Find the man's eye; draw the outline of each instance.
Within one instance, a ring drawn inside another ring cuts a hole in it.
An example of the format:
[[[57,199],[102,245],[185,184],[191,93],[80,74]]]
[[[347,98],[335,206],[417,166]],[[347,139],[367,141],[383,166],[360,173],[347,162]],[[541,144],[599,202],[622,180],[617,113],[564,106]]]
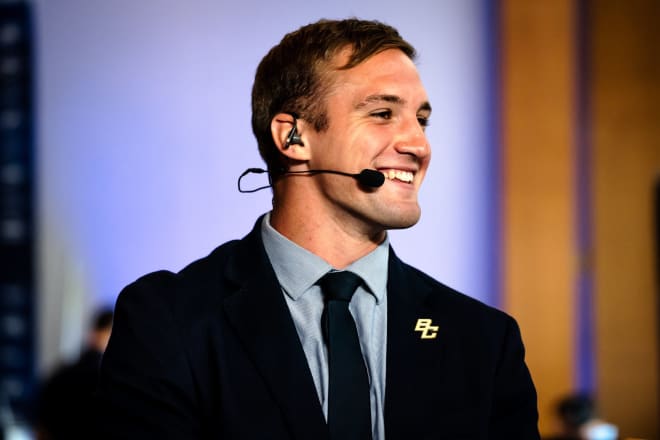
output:
[[[430,125],[430,121],[428,117],[420,116],[418,116],[417,119],[421,127],[425,128],[429,126]]]
[[[381,110],[383,111],[379,111],[372,113],[372,117],[373,116],[384,119],[390,119],[392,116],[392,112],[389,110]]]

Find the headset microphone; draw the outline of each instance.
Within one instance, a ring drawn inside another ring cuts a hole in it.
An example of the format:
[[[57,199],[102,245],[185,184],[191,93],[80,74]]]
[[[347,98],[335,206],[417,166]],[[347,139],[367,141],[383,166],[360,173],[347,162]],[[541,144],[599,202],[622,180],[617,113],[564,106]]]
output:
[[[325,173],[334,174],[351,177],[358,181],[358,183],[365,187],[372,188],[377,188],[383,185],[386,177],[379,171],[371,169],[364,169],[359,173],[349,173],[340,171],[319,169],[317,170],[289,171],[282,174],[285,175],[313,175]],[[238,190],[242,193],[252,193],[272,186],[271,184],[251,190],[244,190],[241,186],[241,180],[246,174],[253,173],[260,174],[268,171],[260,168],[249,168],[241,174],[238,180]]]
[[[363,169],[356,177],[359,183],[365,186],[374,188],[378,188],[384,184],[385,178],[384,174],[376,170],[370,169]]]
[[[314,175],[324,173],[334,174],[351,177],[357,180],[362,186],[370,188],[378,188],[384,184],[385,177],[381,172],[371,169],[364,169],[359,173],[356,174],[333,170],[325,170],[319,169],[317,170],[293,171],[285,171],[281,175]],[[283,145],[283,149],[287,149],[292,145],[298,145],[305,146],[297,130],[297,116],[292,113],[293,121],[293,126],[289,132]],[[269,185],[262,186],[251,190],[243,190],[241,186],[241,181],[244,176],[250,173],[262,174],[268,171],[260,168],[249,168],[239,176],[237,184],[239,192],[244,193],[252,193],[272,186],[272,182],[269,174]]]
[[[372,169],[364,169],[359,173],[354,174],[342,172],[333,170],[311,170],[308,172],[315,174],[324,173],[328,173],[347,176],[352,177],[358,181],[361,185],[372,188],[378,188],[384,184],[385,178],[382,173]],[[297,175],[296,171],[296,173],[290,172]]]
[[[340,171],[319,169],[315,170],[295,171],[289,171],[282,174],[285,175],[294,175],[298,174],[303,175],[313,175],[325,173],[334,174],[351,177],[357,180],[361,185],[372,188],[378,188],[384,184],[385,178],[381,172],[371,169],[364,169],[359,173],[348,173]]]

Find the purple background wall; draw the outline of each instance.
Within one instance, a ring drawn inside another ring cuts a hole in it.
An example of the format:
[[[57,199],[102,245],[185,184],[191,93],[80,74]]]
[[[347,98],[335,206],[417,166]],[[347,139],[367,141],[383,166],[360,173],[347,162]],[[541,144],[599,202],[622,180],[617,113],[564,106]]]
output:
[[[428,133],[433,147],[433,161],[421,196],[423,211],[421,223],[409,230],[392,232],[392,241],[399,256],[449,285],[492,304],[497,304],[496,217],[497,171],[492,119],[491,34],[486,0],[421,0],[414,3],[390,5],[370,0],[321,2],[290,0],[268,3],[255,1],[93,0],[35,1],[37,60],[38,229],[40,240],[40,348],[42,369],[77,351],[89,311],[98,305],[113,303],[121,288],[142,274],[159,269],[177,270],[227,240],[245,235],[257,216],[270,208],[270,191],[245,196],[236,192],[236,178],[247,167],[262,166],[250,128],[249,94],[255,69],[262,56],[287,32],[317,19],[353,16],[378,19],[393,25],[420,51],[419,68],[435,110]]]

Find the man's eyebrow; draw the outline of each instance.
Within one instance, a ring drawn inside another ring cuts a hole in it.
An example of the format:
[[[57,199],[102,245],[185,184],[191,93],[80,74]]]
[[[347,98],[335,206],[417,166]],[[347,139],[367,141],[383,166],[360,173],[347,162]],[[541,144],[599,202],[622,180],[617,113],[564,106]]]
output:
[[[370,95],[355,105],[355,109],[359,109],[373,103],[384,102],[395,104],[405,104],[405,100],[400,97],[396,95],[382,94],[373,94],[375,95]]]
[[[431,104],[427,101],[426,101],[419,107],[418,111],[426,111],[430,113],[432,110]]]
[[[382,102],[385,102],[393,104],[402,105],[406,103],[406,101],[400,97],[396,95],[384,94],[377,94],[373,95],[370,95],[355,105],[355,108],[358,109],[362,108],[370,104]],[[425,101],[418,109],[420,111],[426,111],[431,112],[432,108],[429,102]]]

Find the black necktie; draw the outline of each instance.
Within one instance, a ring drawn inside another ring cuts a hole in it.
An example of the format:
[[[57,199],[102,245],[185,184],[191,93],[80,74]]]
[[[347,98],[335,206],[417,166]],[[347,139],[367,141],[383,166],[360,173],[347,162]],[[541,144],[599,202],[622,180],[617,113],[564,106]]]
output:
[[[352,272],[331,272],[318,280],[325,297],[325,307],[322,317],[323,334],[328,348],[329,385],[328,408],[328,423],[331,440],[360,440],[371,439],[371,419],[369,379],[362,354],[356,326],[348,307],[354,292],[361,282],[361,278]]]

